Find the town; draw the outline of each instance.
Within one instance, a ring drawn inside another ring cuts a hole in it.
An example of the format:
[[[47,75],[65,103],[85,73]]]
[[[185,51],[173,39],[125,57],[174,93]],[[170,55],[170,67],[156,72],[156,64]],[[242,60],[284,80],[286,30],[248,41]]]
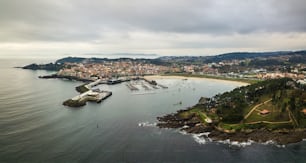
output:
[[[261,80],[282,78],[286,77],[291,78],[303,84],[306,83],[305,77],[306,73],[306,65],[303,61],[295,63],[288,61],[292,60],[292,56],[286,57],[283,56],[279,57],[259,59],[239,59],[223,60],[218,62],[202,63],[195,63],[195,61],[187,62],[177,62],[173,63],[170,61],[165,61],[161,63],[153,63],[152,61],[144,60],[125,59],[94,62],[68,62],[56,63],[61,65],[61,69],[57,72],[57,76],[69,77],[73,77],[77,79],[93,81],[99,79],[105,79],[105,80],[122,77],[153,75],[167,75],[190,76],[198,77],[217,78],[232,80],[256,81]],[[277,64],[273,62],[277,60]]]

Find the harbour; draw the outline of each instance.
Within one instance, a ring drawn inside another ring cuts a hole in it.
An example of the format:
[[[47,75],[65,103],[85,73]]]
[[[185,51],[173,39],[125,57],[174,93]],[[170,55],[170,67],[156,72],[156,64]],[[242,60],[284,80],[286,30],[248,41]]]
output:
[[[113,85],[118,84],[125,82],[129,82],[125,85],[132,91],[137,91],[142,90],[149,91],[153,89],[157,89],[161,88],[165,89],[169,88],[165,86],[157,83],[157,82],[153,80],[149,80],[143,77],[122,77],[120,78],[115,78],[104,80],[98,79],[87,84],[86,84],[76,87],[76,90],[81,93],[80,94],[74,97],[63,102],[63,105],[71,107],[80,107],[86,105],[87,101],[93,102],[100,103],[104,100],[105,100],[112,95],[111,91],[96,89],[93,88],[101,84]]]
[[[156,79],[156,82],[169,87],[167,90],[159,89],[148,91],[143,90],[135,91],[130,91],[125,84],[130,82],[112,85],[102,84],[93,87],[93,89],[112,90],[112,96],[104,100],[99,105],[94,102],[88,102],[86,106],[79,109],[72,109],[62,105],[63,99],[76,97],[75,87],[85,83],[78,81],[58,80],[54,79],[46,80],[38,79],[37,75],[46,75],[51,72],[41,71],[27,71],[9,68],[23,63],[7,66],[9,62],[0,61],[1,73],[6,80],[0,80],[1,93],[0,100],[1,123],[0,132],[0,162],[133,162],[149,162],[153,160],[157,162],[264,162],[305,162],[306,141],[282,147],[278,147],[270,143],[246,145],[242,147],[235,145],[205,141],[198,135],[190,135],[169,129],[164,130],[155,127],[156,117],[191,106],[198,102],[199,97],[204,96],[209,97],[213,95],[234,89],[240,83],[215,81],[200,79],[202,80],[189,79],[185,81],[178,79]],[[172,105],[181,101],[183,105]]]

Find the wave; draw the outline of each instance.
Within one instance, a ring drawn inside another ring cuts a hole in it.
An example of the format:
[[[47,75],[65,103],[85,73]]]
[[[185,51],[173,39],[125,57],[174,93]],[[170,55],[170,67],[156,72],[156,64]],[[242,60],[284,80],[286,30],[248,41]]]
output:
[[[187,133],[187,132],[183,130],[179,130],[178,132],[183,135],[188,135],[190,133]]]
[[[249,146],[256,143],[256,144],[267,145],[273,145],[280,148],[284,148],[287,146],[285,145],[280,145],[275,142],[272,140],[271,140],[264,142],[256,142],[252,140],[249,140],[245,142],[231,141],[228,139],[227,140],[221,141],[217,141],[218,143],[227,144],[231,146],[244,147]]]
[[[282,145],[278,144],[272,140],[268,140],[270,141],[267,141],[259,144],[268,145],[274,145],[280,148],[282,148],[286,147],[286,145]]]
[[[139,122],[138,125],[140,127],[154,127],[158,124],[156,123],[151,123],[147,121],[145,122]]]
[[[249,140],[244,142],[232,141],[229,139],[224,140],[214,141],[210,138],[207,136],[211,133],[209,132],[208,132],[197,134],[190,134],[184,131],[178,131],[183,135],[191,135],[194,140],[199,144],[202,145],[207,143],[208,142],[214,142],[224,144],[231,146],[244,147],[249,146],[255,143],[265,145],[275,145],[276,147],[283,148],[287,146],[283,145],[280,145],[275,142],[271,140],[265,142],[259,143],[252,140]],[[306,141],[306,139],[303,139],[303,141]]]
[[[252,145],[254,142],[253,140],[249,140],[245,142],[231,141],[228,139],[221,141],[217,141],[218,143],[227,144],[231,146],[244,147]]]
[[[206,144],[207,142],[211,142],[213,141],[209,138],[208,137],[209,132],[205,133],[195,134],[192,134],[193,139],[199,144]],[[206,137],[203,137],[204,136]]]
[[[182,130],[178,130],[179,133],[183,135],[191,135],[194,140],[199,144],[206,144],[206,142],[210,142],[212,141],[209,137],[208,139],[209,132],[197,134],[192,134],[185,132],[187,131]]]

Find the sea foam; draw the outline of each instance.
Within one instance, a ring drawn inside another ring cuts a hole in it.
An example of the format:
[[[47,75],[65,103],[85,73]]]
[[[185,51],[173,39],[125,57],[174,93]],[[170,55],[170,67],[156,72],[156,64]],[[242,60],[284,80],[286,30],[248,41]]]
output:
[[[252,145],[253,142],[254,144],[254,141],[250,140],[249,140],[245,142],[231,141],[228,139],[221,141],[217,141],[218,143],[227,144],[231,146],[244,147]]]
[[[207,137],[208,135],[210,133],[206,132],[208,133],[193,134],[192,135],[193,139],[199,144],[206,144],[207,142],[211,142],[211,139]],[[202,137],[205,135],[206,137]]]
[[[147,122],[139,122],[138,125],[140,127],[154,127],[158,124],[156,123],[152,123],[145,121]]]

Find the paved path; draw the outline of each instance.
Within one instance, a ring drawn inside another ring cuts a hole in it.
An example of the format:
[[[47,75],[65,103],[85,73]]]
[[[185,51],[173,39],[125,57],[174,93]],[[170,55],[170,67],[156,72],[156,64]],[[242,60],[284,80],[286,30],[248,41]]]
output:
[[[273,99],[270,99],[268,100],[253,107],[250,112],[246,115],[245,115],[244,119],[246,119],[251,115],[254,110],[255,110],[260,106],[272,100]]]
[[[269,121],[260,121],[245,123],[248,124],[254,124],[261,123],[276,124],[282,124],[295,122],[297,124],[296,120],[292,115],[291,111],[288,108],[287,111],[288,111],[290,120],[288,121],[273,122]],[[243,118],[246,119],[253,113],[253,111],[257,110],[258,112],[258,109],[257,108],[262,105],[266,103],[271,101],[273,99],[270,99],[266,101],[253,107],[251,111]]]
[[[262,123],[275,124],[281,124],[292,123],[292,120],[288,120],[290,121],[281,121],[277,122],[265,121],[260,121],[245,123],[246,124],[255,124]]]
[[[298,122],[297,121],[293,115],[290,109],[289,110],[287,106],[287,112],[288,110],[290,120],[294,122],[296,125],[297,126],[298,126]]]

